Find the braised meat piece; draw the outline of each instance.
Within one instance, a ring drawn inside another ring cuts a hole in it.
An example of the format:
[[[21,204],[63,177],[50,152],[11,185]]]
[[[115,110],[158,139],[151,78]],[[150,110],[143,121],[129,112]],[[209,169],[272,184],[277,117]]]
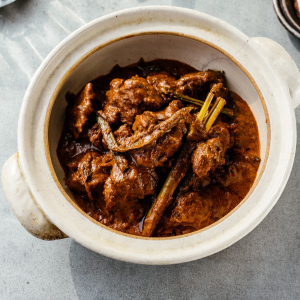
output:
[[[65,126],[65,130],[63,138],[61,138],[59,143],[59,147],[57,151],[60,158],[60,159],[64,161],[64,166],[66,166],[65,170],[69,170],[68,164],[76,158],[80,158],[81,156],[89,151],[96,151],[96,153],[98,149],[92,144],[87,140],[81,139],[75,140],[74,136],[72,134],[67,126]]]
[[[149,145],[135,150],[131,150],[130,153],[139,167],[150,168],[154,168],[163,166],[167,159],[176,153],[182,144],[182,139],[187,130],[185,123],[187,122],[183,119],[175,126],[156,141],[154,145]],[[156,112],[146,111],[143,114],[136,116],[135,121],[132,127],[134,133],[127,124],[120,126],[118,130],[113,133],[118,143],[122,145],[126,145],[133,134],[137,135],[143,132],[151,132],[160,120],[165,120],[181,109],[182,104],[179,100],[170,102],[168,107],[161,111]]]
[[[179,100],[172,100],[174,101],[170,102],[168,106],[164,109],[160,111],[155,112],[155,114],[158,120],[161,121],[165,120],[171,117],[174,113],[178,111],[184,107],[184,104]]]
[[[219,71],[208,70],[201,72],[187,74],[183,76],[177,80],[172,76],[165,74],[160,74],[147,77],[147,80],[159,93],[164,95],[167,91],[171,91],[173,90],[179,93],[183,94],[187,91],[195,91],[193,90],[201,91],[205,89],[208,89],[210,84],[219,83],[223,83],[224,79],[223,73]],[[220,86],[214,88],[217,90]],[[221,92],[225,93],[225,89]],[[219,92],[219,96],[223,97]]]
[[[195,192],[188,192],[184,194],[177,197],[174,208],[171,215],[170,220],[170,226],[176,226],[180,225],[193,227],[197,230],[203,227],[210,217],[212,213],[211,209],[212,205],[211,199],[208,199]]]
[[[208,225],[220,219],[230,212],[241,200],[241,198],[236,194],[230,191],[226,190],[221,186],[217,184],[211,184],[205,188],[205,192],[207,196],[211,199],[213,199],[212,203],[212,207],[211,209],[212,213],[210,222]],[[221,197],[219,196],[222,195]]]
[[[151,132],[154,126],[155,125],[159,123],[160,121],[164,121],[170,118],[177,112],[183,108],[184,108],[184,106],[180,100],[173,100],[165,109],[158,111],[154,112],[150,111],[145,111],[143,114],[136,116],[135,121],[132,126],[132,128],[134,132],[140,131],[147,131]],[[185,118],[187,122],[188,123],[192,121],[192,120],[191,116],[187,115],[186,114]]]
[[[208,139],[208,134],[206,130],[205,125],[197,119],[195,119],[191,125],[190,127],[190,131],[187,136],[187,139],[193,147],[197,148],[197,143],[204,141]]]
[[[229,163],[229,165],[223,168],[219,168],[216,172],[215,177],[218,182],[224,187],[228,188],[232,192],[241,195],[246,196],[242,194],[244,190],[245,192],[245,187],[247,187],[246,192],[251,186],[247,184],[254,181],[256,176],[256,171],[260,164],[260,160],[257,156],[252,154],[250,150],[243,153],[237,153],[235,150],[235,158],[234,162]],[[244,182],[243,187],[239,184]]]
[[[89,150],[86,154],[77,156],[68,164],[69,171],[68,175],[65,180],[66,185],[71,189],[83,192],[87,192],[91,200],[93,198],[91,192],[93,189],[101,187],[106,181],[110,175],[110,171],[115,162],[110,152],[104,155]]]
[[[174,90],[176,89],[176,85],[175,78],[172,76],[165,74],[157,74],[159,75],[148,76],[147,79],[148,83],[152,85],[157,91],[159,93],[165,98],[163,99],[167,99],[167,97],[163,94],[168,90]]]
[[[134,133],[145,132],[145,131],[149,132],[153,131],[154,126],[160,122],[166,120],[172,116],[178,111],[185,107],[180,100],[174,100],[164,109],[160,111],[155,112],[149,111],[145,111],[142,115],[137,115],[131,129],[129,125],[125,124],[120,126],[118,130],[114,132],[115,137],[118,143],[122,145],[126,145],[129,139]],[[94,124],[88,131],[88,135],[89,139],[92,144],[100,149],[108,150],[107,145],[102,135],[101,130],[98,125],[99,124]],[[180,122],[180,126],[183,130],[185,127],[185,122]],[[188,121],[191,122],[191,120]]]
[[[219,71],[207,70],[208,71],[204,71],[195,73],[186,74],[176,81],[176,92],[183,94],[184,94],[188,91],[202,91],[206,89],[209,89],[210,84],[215,83],[223,83],[224,79],[224,77],[223,73]]]
[[[90,142],[96,147],[102,150],[108,150],[108,148],[106,142],[103,138],[102,132],[97,123],[90,128],[88,130],[87,134]]]
[[[183,132],[184,122],[182,125],[176,126],[167,133],[157,140],[154,146],[147,146],[140,149],[135,150],[131,150],[129,153],[134,159],[136,163],[139,167],[149,168],[153,168],[163,166],[165,161],[170,157],[174,155],[182,144]],[[126,139],[132,136],[132,131],[129,126],[126,124],[121,126],[118,130],[114,132],[116,139],[119,144],[126,144]],[[143,130],[144,128],[142,123],[133,123],[137,125],[134,128],[137,130]],[[147,124],[146,116],[148,112],[145,112],[140,120]],[[150,118],[154,117],[149,114]],[[158,120],[155,118],[156,122]]]
[[[149,111],[145,111],[143,114],[139,115],[136,116],[135,121],[132,126],[132,130],[135,132],[144,132],[146,131],[151,132],[156,124],[158,124],[158,119],[155,112]]]
[[[173,156],[178,150],[182,144],[183,132],[182,127],[176,126],[167,133],[158,139],[154,147],[147,147],[131,151],[130,153],[140,167],[151,168],[162,167],[168,159],[168,158]]]
[[[104,225],[108,226],[113,229],[123,232],[129,232],[132,234],[139,235],[139,231],[138,222],[142,219],[143,215],[143,207],[139,200],[140,199],[129,198],[125,203],[119,203],[109,210],[105,207],[103,211],[101,212],[99,221]]]
[[[116,138],[117,143],[121,145],[125,145],[127,142],[128,138],[130,138],[133,134],[133,132],[130,126],[126,124],[125,124],[121,126],[120,125],[119,129],[114,132],[115,140]]]
[[[87,123],[89,115],[94,111],[93,106],[93,101],[97,100],[97,96],[94,92],[92,83],[88,83],[78,97],[73,105],[68,106],[67,113],[68,125],[73,134],[76,140],[79,137]]]
[[[225,99],[227,98],[229,94],[229,90],[225,87],[224,87],[223,83],[216,83],[212,84],[210,91],[211,93],[215,94],[216,97],[221,97]]]
[[[125,231],[131,228],[131,233],[138,234],[138,231],[136,225],[142,219],[144,211],[141,201],[145,196],[153,193],[155,189],[156,181],[151,175],[155,176],[155,173],[151,174],[151,171],[139,169],[133,164],[128,161],[122,154],[118,159],[118,165],[114,164],[109,178],[106,180],[103,191],[104,201],[104,207],[101,216],[101,223],[117,230],[121,231]]]
[[[201,178],[207,175],[209,171],[213,171],[220,165],[225,164],[225,159],[224,157],[227,150],[230,145],[230,135],[228,129],[220,125],[216,125],[210,130],[209,134],[212,138],[204,142],[199,144],[197,148],[194,152],[192,158],[192,164],[194,173],[200,178]]]
[[[241,172],[241,167],[240,163],[236,163],[236,162],[232,164],[225,170],[219,171],[216,175],[218,182],[222,184],[222,186],[227,187],[233,184],[237,184],[243,181],[243,172]]]
[[[104,188],[104,193],[106,205],[106,210],[112,210],[114,206],[120,207],[121,206],[126,206],[128,201],[130,201],[133,199],[143,199],[145,196],[153,194],[155,192],[156,182],[156,175],[154,171],[145,169],[139,168],[132,164],[125,170],[122,170],[115,164],[112,169],[112,171],[109,178],[106,182]]]
[[[160,108],[164,103],[164,101],[160,95],[152,85],[148,83],[146,79],[138,76],[135,76],[130,79],[125,80],[119,79],[113,79],[110,85],[110,90],[106,93],[107,98],[107,102],[104,108],[104,113],[107,117],[107,121],[111,124],[117,124],[120,118],[121,122],[131,125],[133,124],[136,115],[140,114],[145,110],[156,110]]]

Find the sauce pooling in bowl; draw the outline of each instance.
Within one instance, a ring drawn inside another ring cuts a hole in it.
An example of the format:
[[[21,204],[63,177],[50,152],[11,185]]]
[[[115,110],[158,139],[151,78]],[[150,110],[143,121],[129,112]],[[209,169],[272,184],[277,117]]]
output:
[[[210,70],[200,71],[180,62],[171,60],[156,60],[148,62],[141,61],[136,64],[125,67],[115,66],[109,74],[100,77],[87,84],[77,96],[69,92],[66,96],[68,103],[65,125],[57,149],[57,154],[65,173],[65,183],[71,190],[75,201],[82,210],[102,224],[119,231],[135,235],[154,236],[174,236],[192,232],[204,228],[222,218],[238,205],[247,194],[254,183],[260,162],[260,150],[259,135],[256,121],[247,103],[236,94],[225,87],[225,76],[223,72]]]

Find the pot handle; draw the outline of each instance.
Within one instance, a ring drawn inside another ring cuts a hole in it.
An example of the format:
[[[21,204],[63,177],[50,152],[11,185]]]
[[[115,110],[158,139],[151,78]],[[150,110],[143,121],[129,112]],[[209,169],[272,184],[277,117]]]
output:
[[[21,169],[19,161],[19,153],[17,152],[9,158],[4,165],[2,171],[2,184],[7,199],[13,211],[24,228],[30,233],[36,237],[45,240],[54,240],[68,237],[48,220],[44,213],[38,205],[33,196],[27,184]]]
[[[281,80],[287,83],[290,95],[291,95],[292,105],[294,109],[300,104],[300,73],[295,63],[291,57],[283,47],[279,44],[273,40],[268,38],[262,37],[255,37],[250,39],[260,46],[260,48],[268,62]]]

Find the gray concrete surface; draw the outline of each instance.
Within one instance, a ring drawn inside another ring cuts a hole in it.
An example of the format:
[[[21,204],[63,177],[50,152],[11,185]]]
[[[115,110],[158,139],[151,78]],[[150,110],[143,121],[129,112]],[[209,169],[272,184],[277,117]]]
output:
[[[300,169],[300,142],[298,142],[295,162],[292,173],[285,190],[276,206],[259,226],[243,239],[229,248],[208,258],[180,265],[164,266],[142,266],[112,260],[89,251],[70,239],[51,242],[40,241],[26,232],[16,219],[6,201],[1,186],[0,194],[0,300],[17,299],[43,300],[76,299],[84,300],[93,299],[300,299],[300,185],[299,181]],[[284,46],[300,68],[300,41],[287,33],[279,23],[273,10],[271,0],[146,0],[119,1],[111,0],[39,0],[18,0],[0,10],[0,166],[2,167],[6,159],[17,150],[17,122],[20,107],[25,90],[36,69],[52,48],[70,33],[85,23],[110,12],[129,7],[155,4],[181,6],[192,8],[215,16],[237,27],[249,36],[263,36],[272,38]],[[298,138],[300,134],[300,109],[296,109]]]

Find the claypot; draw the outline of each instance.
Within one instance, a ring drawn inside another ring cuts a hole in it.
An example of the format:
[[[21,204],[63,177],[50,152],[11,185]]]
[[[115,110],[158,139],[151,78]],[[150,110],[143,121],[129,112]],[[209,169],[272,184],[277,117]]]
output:
[[[270,211],[280,197],[290,174],[294,159],[296,140],[296,127],[294,110],[300,103],[300,74],[293,60],[279,44],[267,38],[249,38],[232,26],[214,17],[192,10],[173,7],[153,6],[128,9],[102,17],[80,28],[59,44],[49,55],[38,69],[28,88],[23,101],[19,119],[18,136],[18,151],[6,163],[2,172],[3,187],[10,205],[24,227],[35,236],[45,239],[56,239],[68,236],[84,246],[96,252],[116,259],[143,264],[169,264],[185,262],[205,257],[226,248],[240,239],[256,227]],[[181,61],[201,70],[211,68],[225,71],[229,88],[240,95],[247,102],[254,114],[258,124],[261,147],[261,162],[255,183],[243,201],[230,213],[222,219],[208,227],[194,233],[171,238],[143,238],[117,232],[98,223],[87,215],[73,202],[71,193],[65,185],[63,179],[64,175],[56,155],[56,149],[64,121],[66,104],[64,96],[67,91],[78,92],[86,83],[102,74],[107,74],[116,63],[122,66],[137,62],[142,56],[146,61],[158,58],[173,59]]]

